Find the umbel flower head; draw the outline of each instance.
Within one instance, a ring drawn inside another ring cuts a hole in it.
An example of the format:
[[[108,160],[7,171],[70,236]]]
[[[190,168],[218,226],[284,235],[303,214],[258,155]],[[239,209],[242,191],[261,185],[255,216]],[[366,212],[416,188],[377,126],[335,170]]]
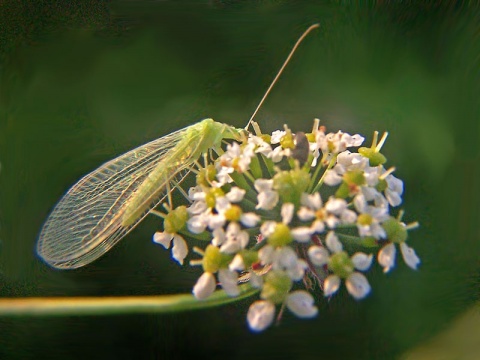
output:
[[[240,295],[238,283],[249,281],[251,286],[258,289],[260,299],[251,304],[246,320],[253,331],[263,331],[275,321],[277,309],[286,309],[301,318],[311,318],[319,313],[314,301],[321,294],[328,298],[336,294],[344,282],[347,293],[357,300],[367,297],[372,290],[366,275],[375,258],[386,273],[395,267],[396,251],[398,247],[407,266],[417,270],[420,261],[414,250],[407,245],[408,231],[418,226],[416,222],[407,225],[402,222],[403,210],[393,217],[390,210],[402,204],[403,182],[393,175],[394,167],[385,168],[387,158],[380,152],[388,134],[386,132],[378,142],[378,132],[374,133],[371,147],[361,147],[365,138],[358,134],[352,135],[343,132],[327,133],[316,118],[311,132],[294,134],[287,126],[270,134],[263,134],[255,122],[254,133],[249,133],[242,142],[229,142],[224,149],[215,149],[197,165],[196,185],[187,192],[179,189],[189,203],[175,208],[168,207],[164,219],[164,231],[155,233],[153,240],[168,249],[173,242],[172,257],[182,265],[188,253],[187,239],[205,244],[202,248],[195,246],[193,251],[201,257],[190,261],[190,265],[202,265],[203,273],[193,287],[193,295],[200,300],[208,298],[219,285],[231,298]]]

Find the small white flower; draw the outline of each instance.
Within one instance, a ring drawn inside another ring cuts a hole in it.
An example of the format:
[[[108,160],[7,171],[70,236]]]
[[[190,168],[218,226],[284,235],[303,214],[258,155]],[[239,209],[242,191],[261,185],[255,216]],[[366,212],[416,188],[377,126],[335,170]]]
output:
[[[354,269],[365,271],[369,269],[373,260],[373,256],[358,252],[351,257],[352,267],[345,265],[343,271],[347,271],[348,276],[345,279],[347,290],[355,299],[360,299],[364,297],[369,293],[371,289],[367,279],[364,275],[358,272],[354,271]],[[319,246],[310,246],[308,253],[310,259],[314,265],[321,266],[327,265],[330,261],[330,256],[339,256],[337,255],[329,255],[329,253],[326,249]],[[339,275],[333,273],[326,278],[324,282],[324,296],[330,296],[337,292],[341,283],[341,279]],[[341,243],[333,231],[328,233],[325,241],[327,246],[331,253],[341,255],[343,248]]]
[[[218,160],[217,159],[218,168],[227,167],[232,168],[236,171],[241,173],[247,171],[251,162],[251,158],[255,155],[252,149],[256,146],[253,144],[248,144],[243,148],[236,142],[231,143],[233,144],[228,144],[227,147],[226,152],[220,156]]]
[[[260,153],[265,156],[269,156],[268,155],[272,150],[271,146],[260,137],[258,136],[252,135],[250,134],[248,139],[248,143],[251,143],[255,145],[255,153]]]
[[[273,303],[264,300],[260,300],[253,303],[250,307],[247,314],[247,319],[250,329],[257,332],[264,330],[272,324],[274,318],[275,312],[275,307]]]
[[[275,147],[272,152],[267,155],[267,157],[271,159],[272,161],[276,163],[281,161],[285,155],[285,157],[289,157],[291,154],[291,150],[289,149],[285,149],[280,146]]]
[[[234,254],[239,251],[245,248],[248,244],[249,240],[249,236],[247,232],[241,229],[239,224],[235,222],[228,223],[227,229],[225,233],[226,241],[220,246],[220,251],[227,254]]]
[[[356,134],[352,136],[347,133],[343,133],[341,130],[336,133],[330,133],[326,135],[322,132],[318,132],[316,136],[317,144],[318,148],[321,149],[324,154],[328,153],[337,154],[344,151],[349,147],[355,147],[360,146],[363,142],[364,138],[360,135]]]
[[[272,269],[277,270],[285,271],[292,280],[297,281],[303,279],[305,272],[309,265],[302,259],[299,259],[297,254],[290,246],[286,246],[275,248],[270,245],[266,245],[259,250],[258,255],[260,261],[262,265],[271,265]]]
[[[379,251],[378,256],[378,263],[382,266],[385,273],[389,272],[395,265],[396,252],[396,248],[394,243],[388,243]],[[401,253],[405,263],[412,269],[416,270],[421,261],[416,254],[413,248],[409,247],[405,242],[399,243]]]
[[[389,218],[388,207],[380,206],[376,206],[368,205],[367,201],[362,193],[356,195],[353,202],[355,207],[360,214],[357,218],[357,228],[360,236],[363,237],[372,236],[377,239],[385,238],[387,236],[385,231],[381,225],[381,223]]]
[[[172,257],[180,264],[183,265],[183,262],[188,253],[188,248],[187,244],[183,238],[183,237],[177,234],[172,234],[164,232],[155,232],[153,239],[154,242],[162,245],[167,250],[170,246],[173,239]]]
[[[193,293],[196,298],[200,300],[208,298],[214,291],[216,287],[216,282],[215,278],[213,274],[208,272],[204,272],[197,281],[193,289]]]
[[[281,139],[286,135],[286,131],[279,130],[275,130],[277,131],[272,132],[271,139],[270,141],[272,145],[280,143]]]
[[[187,227],[189,231],[195,234],[199,234],[203,232],[206,228],[208,225],[210,218],[211,214],[211,210],[207,208],[207,210],[199,214],[195,215],[191,217],[187,220]]]
[[[290,311],[300,318],[311,318],[317,315],[318,309],[314,304],[314,299],[312,295],[306,291],[302,290],[298,290],[293,292],[288,295],[286,301],[286,305]]]

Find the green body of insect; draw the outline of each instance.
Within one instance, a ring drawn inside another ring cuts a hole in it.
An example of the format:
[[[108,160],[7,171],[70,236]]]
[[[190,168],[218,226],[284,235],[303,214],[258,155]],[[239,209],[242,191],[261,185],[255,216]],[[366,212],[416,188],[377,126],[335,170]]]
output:
[[[145,208],[162,192],[165,190],[165,185],[171,181],[172,175],[182,169],[189,168],[199,157],[210,149],[219,147],[222,139],[239,139],[242,130],[234,128],[225,124],[216,122],[211,119],[205,119],[198,123],[189,127],[185,130],[184,137],[166,155],[158,164],[143,182],[126,205],[125,211],[122,221],[122,226],[128,226],[135,222],[135,220],[145,212]]]

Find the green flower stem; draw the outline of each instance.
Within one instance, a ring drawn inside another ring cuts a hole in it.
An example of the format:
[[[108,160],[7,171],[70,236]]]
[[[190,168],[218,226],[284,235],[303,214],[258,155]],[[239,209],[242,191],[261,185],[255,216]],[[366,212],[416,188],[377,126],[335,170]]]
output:
[[[260,157],[262,160],[269,174],[269,178],[273,178],[273,177],[275,174],[274,164],[272,160],[266,157],[265,155],[261,154],[260,154],[261,155]]]
[[[327,172],[329,170],[334,166],[336,162],[337,156],[334,156],[330,161],[327,168],[325,170],[317,184],[313,190],[312,193],[319,191],[319,190],[322,185]],[[317,175],[318,175],[316,171],[315,175],[315,179]]]
[[[189,231],[186,228],[181,230],[180,229],[179,233],[184,236],[187,237],[202,241],[210,241],[212,238],[212,234],[209,232],[205,231],[199,234],[196,234]]]
[[[208,308],[222,305],[241,300],[254,295],[258,293],[258,289],[252,288],[249,284],[239,285],[241,291],[239,296],[233,298],[228,296],[223,290],[215,291],[207,300],[197,300],[193,295],[188,294],[153,296],[141,296],[135,297],[131,296],[121,297],[62,297],[44,298],[40,297],[36,298],[6,298],[0,299],[0,316],[66,316],[131,314],[142,313],[169,313]]]

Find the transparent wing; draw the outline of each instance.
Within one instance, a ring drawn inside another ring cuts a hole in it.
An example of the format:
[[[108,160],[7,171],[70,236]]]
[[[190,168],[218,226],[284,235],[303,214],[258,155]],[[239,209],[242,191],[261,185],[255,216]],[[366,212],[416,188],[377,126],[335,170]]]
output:
[[[187,131],[188,127],[134,149],[106,163],[91,173],[85,176],[70,189],[57,204],[45,223],[39,237],[37,245],[37,253],[50,265],[59,268],[76,268],[91,262],[105,253],[130,231],[147,215],[150,210],[161,202],[167,195],[167,182],[161,185],[164,189],[157,198],[152,201],[141,216],[132,224],[128,226],[122,226],[122,216],[126,203],[147,176],[165,157],[168,153],[182,138]],[[188,173],[190,165],[187,160],[184,165],[176,169],[172,173],[168,180],[180,183]]]

